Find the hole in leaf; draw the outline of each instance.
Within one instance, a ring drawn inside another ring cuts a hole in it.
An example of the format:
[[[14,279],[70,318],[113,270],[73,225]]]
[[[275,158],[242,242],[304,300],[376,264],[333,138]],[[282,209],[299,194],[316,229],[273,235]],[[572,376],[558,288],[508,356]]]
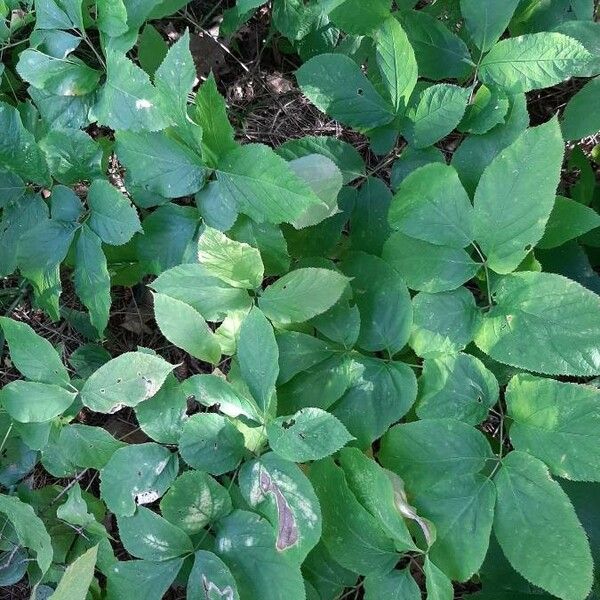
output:
[[[291,419],[287,421],[282,422],[282,426],[284,429],[288,429],[295,425],[295,419]]]
[[[364,90],[362,88],[358,88],[357,90],[357,94],[360,96],[363,96],[364,94]]]

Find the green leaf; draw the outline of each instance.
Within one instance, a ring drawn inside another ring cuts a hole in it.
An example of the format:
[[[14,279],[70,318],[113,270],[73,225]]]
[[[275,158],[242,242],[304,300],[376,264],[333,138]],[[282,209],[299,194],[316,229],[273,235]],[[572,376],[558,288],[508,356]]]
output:
[[[182,385],[183,390],[188,397],[193,397],[196,401],[205,406],[210,407],[217,405],[222,413],[233,418],[242,415],[257,422],[262,422],[261,412],[254,400],[246,397],[237,392],[235,388],[223,378],[215,375],[202,374],[193,376],[185,380]]]
[[[235,579],[225,564],[216,555],[211,552],[200,550],[196,550],[194,557],[194,563],[189,577],[186,600],[220,600],[224,598],[228,600],[239,600],[239,596]],[[201,585],[197,584],[201,581]]]
[[[237,145],[234,139],[234,130],[228,119],[227,108],[224,98],[219,94],[212,71],[209,76],[198,90],[195,100],[195,106],[192,110],[197,121],[202,128],[202,147],[203,157],[210,166],[217,166],[222,158],[230,151],[235,149]]]
[[[431,560],[428,555],[427,557],[426,555],[423,568],[426,579],[427,600],[453,600],[454,596],[454,589],[450,580]]]
[[[68,391],[58,385],[18,380],[5,385],[0,392],[0,401],[9,415],[17,421],[24,423],[40,423],[49,421],[62,414],[74,401],[76,393]]]
[[[254,307],[244,319],[239,332],[237,355],[241,374],[259,408],[263,414],[271,412],[274,407],[272,398],[275,391],[275,386],[279,372],[279,352],[272,326],[259,308]]]
[[[380,575],[370,575],[365,578],[364,583],[364,596],[365,600],[377,600],[384,598],[391,600],[420,600],[421,594],[418,586],[411,574],[409,567],[402,570],[394,570],[388,573]]]
[[[521,373],[512,378],[506,390],[506,398],[508,413],[513,420],[510,430],[510,438],[515,449],[531,454],[546,463],[553,474],[567,479],[589,481],[600,481],[600,445],[597,440],[600,435],[600,414],[597,409],[600,404],[600,390],[592,386],[558,382],[550,379],[544,379]]]
[[[556,84],[570,77],[578,75],[581,69],[585,68],[591,57],[590,53],[576,40],[560,33],[551,32],[529,34],[503,40],[494,45],[482,61],[479,68],[479,76],[485,84],[496,84],[512,94],[548,87]]]
[[[245,452],[243,436],[227,417],[213,413],[199,413],[190,417],[184,425],[179,444],[179,452],[186,463],[195,469],[204,470],[216,476],[234,470],[242,460]]]
[[[345,32],[351,34],[369,34],[388,18],[390,14],[391,4],[390,0],[374,0],[366,4],[358,0],[334,0],[330,3],[332,8],[329,16],[334,24]]]
[[[475,237],[486,255],[489,267],[501,274],[513,272],[542,236],[553,206],[563,158],[564,146],[557,120],[553,119],[545,124],[527,130],[497,156],[485,170],[477,187],[474,200],[475,218]],[[508,180],[510,184],[509,194],[505,188]]]
[[[198,261],[212,274],[232,286],[253,289],[261,285],[264,274],[264,268],[260,253],[257,249],[245,243],[239,242],[231,239],[221,232],[206,226],[198,241]]]
[[[11,362],[24,376],[33,381],[52,384],[65,385],[69,383],[69,375],[58,354],[50,342],[40,336],[28,325],[6,317],[0,317],[0,325],[9,347]]]
[[[128,31],[127,18],[127,11],[123,0],[99,0],[97,3],[97,17],[96,22],[98,30],[111,37],[118,37],[124,34]]]
[[[45,155],[52,175],[56,180],[67,185],[101,176],[102,147],[83,131],[76,129],[65,129],[63,130],[52,130],[41,140],[39,144]]]
[[[17,174],[0,169],[0,208],[4,208],[9,204],[17,201],[24,195],[26,190],[24,182]]]
[[[204,182],[205,170],[198,156],[185,146],[163,132],[144,132],[118,131],[116,135],[116,153],[120,160],[126,168],[132,182],[143,189],[166,198],[177,198],[193,194],[201,188]]]
[[[27,181],[31,181],[40,185],[50,185],[51,180],[48,168],[44,155],[37,145],[34,136],[24,127],[19,113],[16,108],[0,101],[0,128],[3,132],[0,142],[0,165],[9,169]]]
[[[348,486],[361,504],[366,509],[377,519],[380,525],[394,541],[397,552],[417,550],[397,502],[394,486],[387,472],[383,469],[379,465],[356,448],[343,448],[340,452],[339,462],[344,472]]]
[[[214,364],[218,363],[221,356],[221,348],[213,333],[202,316],[196,310],[186,303],[162,294],[154,293],[154,311],[156,322],[164,336],[172,343],[196,358]]]
[[[354,573],[338,564],[331,556],[321,541],[308,556],[302,567],[303,572],[306,578],[324,598],[339,596],[343,592],[345,588],[350,588],[355,586],[358,576]]]
[[[60,580],[54,592],[49,598],[53,600],[85,600],[87,594],[90,586],[93,580],[95,567],[97,558],[98,546],[96,545],[88,550],[69,565]]]
[[[412,323],[412,311],[409,292],[404,282],[392,267],[380,258],[360,252],[350,254],[341,266],[342,271],[351,281],[355,301],[360,313],[360,328],[357,345],[361,348],[370,352],[385,350],[389,356],[393,356],[407,343]]]
[[[537,245],[540,248],[547,249],[562,246],[565,242],[578,237],[597,227],[600,227],[600,215],[594,210],[574,200],[560,196],[557,196],[543,235]]]
[[[174,375],[170,374],[161,388],[152,398],[146,400],[135,407],[135,414],[140,428],[153,440],[165,444],[177,444],[183,425],[187,417],[187,399],[182,387]]]
[[[404,179],[393,199],[389,213],[389,220],[391,227],[414,238],[437,245],[462,248],[470,244],[473,238],[473,213],[470,201],[453,167],[432,162],[414,171]]]
[[[200,471],[190,470],[181,474],[174,482],[160,502],[160,507],[163,517],[190,535],[200,533],[207,524],[217,521],[231,512],[232,503],[228,491],[209,475]]]
[[[141,228],[137,212],[128,199],[106,180],[94,180],[89,188],[87,200],[91,211],[89,222],[89,227],[101,238],[103,242],[112,245],[121,245],[127,243],[136,232],[141,231]]]
[[[242,511],[234,511],[231,515],[220,521],[215,542],[215,551],[231,571],[235,578],[242,598],[261,598],[261,600],[278,600],[282,598],[304,598],[303,580],[298,566],[289,561],[287,557],[276,550],[275,532],[268,522],[253,513]],[[235,597],[230,593],[230,597]]]
[[[436,80],[451,78],[462,79],[467,77],[474,66],[466,44],[457,35],[453,33],[439,20],[421,10],[408,10],[400,13],[398,17],[405,31],[414,50],[420,76]]]
[[[591,80],[572,97],[567,104],[564,112],[561,126],[565,139],[570,140],[577,140],[590,135],[594,135],[600,128],[600,112],[596,100],[600,91],[600,77]]]
[[[36,15],[36,28],[41,29],[69,29],[76,28],[83,32],[84,28],[82,12],[82,4],[81,0],[38,0],[35,7]]]
[[[319,541],[321,534],[321,512],[319,502],[310,482],[298,466],[271,453],[267,453],[255,460],[244,463],[239,474],[239,482],[241,493],[251,507],[266,518],[276,530],[277,534],[275,546],[277,550],[289,557],[290,561],[296,564],[302,563],[308,553]]]
[[[410,289],[433,293],[448,291],[455,289],[475,276],[481,265],[473,261],[469,255],[464,249],[433,244],[407,236],[400,232],[394,232],[384,245],[382,257],[403,277]]]
[[[507,28],[515,10],[519,4],[519,0],[508,0],[504,2],[492,2],[477,0],[460,0],[460,7],[469,36],[478,48],[483,52],[488,51],[498,40]]]
[[[182,555],[191,553],[193,549],[191,540],[185,532],[154,512],[140,505],[133,516],[117,516],[119,535],[125,549],[132,556],[146,560],[159,561],[165,561]]]
[[[209,321],[220,321],[230,312],[250,309],[251,301],[246,290],[232,287],[211,274],[204,265],[197,264],[183,264],[163,272],[151,285],[154,290],[186,303],[193,307]]]
[[[277,154],[289,161],[313,154],[318,154],[329,158],[338,168],[342,173],[344,185],[365,174],[365,166],[363,158],[351,144],[333,137],[323,136],[306,136],[301,138],[289,140],[276,149]]]
[[[525,453],[516,451],[510,453],[503,461],[502,467],[495,478],[498,496],[494,526],[494,531],[504,553],[514,569],[535,585],[564,600],[584,600],[588,595],[592,586],[593,566],[589,545],[584,531],[567,496],[557,483],[550,478],[547,468],[537,459]],[[574,560],[578,569],[573,571]]]
[[[153,562],[141,560],[134,560],[118,562],[111,566],[107,574],[107,585],[106,600],[120,600],[124,598],[134,597],[138,595],[146,600],[161,600],[167,592],[181,568],[184,559],[174,559],[169,561],[159,562]]]
[[[232,199],[242,213],[246,214],[258,222],[280,223],[285,222],[291,223],[312,206],[323,204],[307,183],[294,174],[289,165],[270,148],[261,144],[246,144],[226,153],[217,165],[217,177],[222,186],[223,192]]]
[[[179,464],[177,454],[172,453],[166,448],[154,443],[144,443],[122,447],[114,452],[109,460],[100,472],[100,494],[108,509],[117,516],[133,516],[138,505],[152,503],[163,495],[170,487],[177,475]]]
[[[91,322],[101,336],[108,323],[111,303],[110,288],[110,278],[107,268],[106,258],[102,250],[102,240],[86,225],[82,226],[75,248],[75,265],[74,280],[76,292],[82,303],[89,309]]]
[[[56,58],[43,53],[37,50],[29,48],[20,53],[16,70],[23,79],[30,84],[47,92],[61,96],[84,96],[95,89],[100,79],[100,72],[89,67],[82,61],[75,57]]]
[[[161,96],[162,107],[166,114],[181,128],[181,132],[186,138],[195,139],[201,139],[202,131],[191,123],[187,113],[188,97],[192,92],[197,77],[195,64],[190,49],[190,38],[189,33],[187,29],[183,34],[169,49],[161,63],[156,70],[153,81]],[[189,136],[186,132],[196,130]]]
[[[173,368],[173,366],[158,356],[144,352],[127,352],[107,362],[88,378],[81,390],[81,399],[83,404],[96,412],[107,413],[113,413],[126,406],[132,407],[156,394]]]
[[[35,552],[37,564],[43,575],[47,572],[52,563],[53,551],[50,537],[43,522],[35,513],[31,506],[21,501],[18,497],[0,494],[0,512],[5,514],[10,524],[14,530],[19,543]]]
[[[466,132],[476,134],[484,134],[495,126],[504,123],[506,115],[509,109],[509,100],[503,91],[497,88],[489,88],[485,85],[481,85],[467,109],[463,118],[457,128],[460,132]]]
[[[525,95],[521,94],[509,98],[510,105],[504,124],[500,124],[484,134],[467,136],[452,156],[452,165],[456,169],[463,185],[471,197],[474,193],[480,178],[485,169],[502,150],[514,142],[529,124],[529,114],[527,110]]]
[[[348,282],[347,278],[335,271],[323,268],[299,268],[282,277],[265,289],[259,300],[259,306],[268,318],[280,324],[299,323],[306,321],[332,307],[339,299],[346,288]]]
[[[356,437],[358,447],[367,448],[386,431],[391,424],[396,422],[407,413],[415,401],[417,392],[416,378],[411,368],[404,363],[359,356],[351,362],[350,373],[342,379],[348,388],[341,391],[343,395],[331,412],[340,419],[352,435]],[[322,397],[322,391],[317,384],[316,389],[311,391]]]
[[[418,75],[416,61],[414,52],[406,34],[397,20],[390,16],[382,24],[374,34],[376,57],[377,64],[390,99],[397,114],[401,112],[406,106],[416,84]]]
[[[388,214],[392,198],[390,190],[380,178],[368,177],[359,189],[350,221],[350,241],[352,249],[380,256],[384,242],[389,236],[391,231],[388,222]]]
[[[479,314],[473,294],[463,286],[455,290],[436,294],[421,292],[413,298],[414,321],[410,340],[410,344],[417,355],[426,358],[437,358],[449,354],[455,354],[461,351],[472,341],[477,324]]]
[[[498,383],[492,372],[488,370],[480,360],[469,354],[458,353],[454,355],[424,360],[422,373],[419,383],[419,398],[416,412],[421,419],[434,418],[453,418],[472,425],[480,423],[487,417],[489,409],[497,403],[499,391]]]
[[[293,462],[306,462],[312,460],[318,460],[334,453],[354,438],[349,433],[339,420],[331,414],[318,408],[305,408],[288,417],[280,417],[267,424],[267,433],[270,445],[274,452],[284,458]]]
[[[587,65],[577,74],[582,77],[590,77],[600,74],[600,58],[599,54],[600,46],[600,40],[598,36],[600,29],[600,23],[596,20],[573,20],[560,23],[553,27],[553,31],[559,32],[580,42],[583,47],[591,54],[591,58]],[[577,1],[579,0],[572,0],[572,4]]]
[[[153,76],[164,60],[169,50],[169,46],[157,29],[150,23],[146,23],[138,39],[137,46],[137,52],[139,64],[148,75]],[[169,107],[165,101],[164,106],[165,110],[169,110],[173,107],[176,111],[177,104]]]
[[[303,92],[315,106],[333,118],[349,126],[361,129],[370,129],[390,123],[394,117],[394,108],[382,97],[353,60],[342,54],[321,54],[304,63],[296,73],[298,83]]]
[[[89,468],[99,470],[103,468],[117,450],[126,446],[124,442],[118,441],[103,428],[78,424],[72,424],[61,428],[58,444],[63,453],[75,465],[85,469]]]
[[[150,82],[148,75],[120,52],[109,47],[105,51],[106,57],[107,77],[106,82],[100,92],[98,100],[93,109],[93,118],[103,125],[110,127],[115,130],[125,130],[138,131],[142,130],[157,131],[165,128],[170,124],[170,120],[164,112],[158,91]]]
[[[382,437],[379,458],[383,466],[399,474],[406,483],[407,488],[412,494],[429,490],[431,486],[443,479],[453,480],[460,476],[479,473],[493,455],[487,440],[481,432],[462,422],[449,419],[429,419],[394,426]]]
[[[436,147],[430,147],[422,149],[418,149],[407,146],[401,153],[399,159],[393,163],[390,178],[391,187],[395,191],[397,191],[404,179],[412,172],[421,167],[434,162],[445,164],[445,158],[442,152]]]
[[[600,374],[600,358],[597,351],[597,343],[600,332],[600,300],[597,295],[565,277],[548,273],[522,272],[503,277],[492,295],[497,304],[484,316],[475,335],[476,345],[496,361],[544,374],[584,376]]]
[[[407,111],[404,128],[406,136],[410,144],[416,148],[422,148],[430,146],[450,133],[460,122],[466,110],[470,92],[469,88],[464,88],[449,84],[442,83],[433,85],[425,89],[421,94],[417,106]]]
[[[384,574],[390,571],[399,560],[392,540],[379,524],[378,520],[361,505],[348,486],[343,470],[337,466],[332,459],[328,458],[311,465],[309,476],[320,502],[323,515],[323,532],[322,541],[335,561],[344,567],[359,574],[370,575]]]
[[[487,552],[493,519],[496,494],[493,482],[483,475],[473,473],[445,479],[423,490],[414,499],[414,504],[422,515],[436,524],[436,539],[428,554],[449,578],[460,581],[467,581],[479,570]]]

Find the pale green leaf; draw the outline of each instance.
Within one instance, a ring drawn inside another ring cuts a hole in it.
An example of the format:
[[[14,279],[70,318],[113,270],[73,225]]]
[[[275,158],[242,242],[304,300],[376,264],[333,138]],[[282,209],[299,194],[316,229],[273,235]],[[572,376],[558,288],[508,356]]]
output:
[[[245,243],[236,241],[217,230],[206,226],[198,240],[198,261],[208,272],[232,286],[253,289],[261,285],[264,274],[264,268],[260,253],[257,249]]]
[[[219,361],[221,354],[221,349],[211,330],[202,316],[192,307],[184,302],[159,293],[154,293],[154,313],[157,324],[164,336],[173,344],[198,359],[215,364]]]
[[[579,74],[591,59],[591,55],[578,41],[563,34],[552,32],[541,32],[528,34],[503,40],[494,45],[480,64],[479,75],[482,81],[487,84],[496,84],[512,94],[548,87]]]
[[[20,54],[16,69],[22,79],[34,86],[52,94],[63,96],[84,96],[95,89],[100,79],[100,72],[89,67],[82,61],[75,57],[56,58],[43,53],[35,49],[28,48]]]
[[[259,299],[259,306],[268,318],[278,323],[300,323],[326,311],[338,301],[348,284],[347,278],[335,271],[323,268],[303,268],[290,272],[266,288]]]
[[[454,589],[450,580],[431,560],[427,555],[426,555],[423,568],[426,579],[425,581],[427,594],[427,600],[453,600],[454,596]]]
[[[126,406],[132,407],[156,394],[171,371],[173,366],[158,356],[144,352],[127,352],[107,362],[88,378],[81,390],[81,399],[84,405],[97,412],[106,413],[113,413]]]
[[[18,380],[5,385],[0,392],[0,402],[8,414],[17,421],[24,423],[40,423],[49,421],[62,414],[74,401],[76,393],[54,384],[41,383],[22,380]]]
[[[507,387],[506,398],[508,413],[513,420],[510,430],[510,438],[515,449],[527,452],[543,461],[555,475],[572,480],[600,481],[600,410],[600,390],[592,386],[567,383],[521,374],[512,378]]]
[[[50,597],[50,600],[85,600],[90,586],[93,580],[95,567],[97,558],[98,546],[96,545],[88,550],[69,565],[60,580],[54,592]]]

